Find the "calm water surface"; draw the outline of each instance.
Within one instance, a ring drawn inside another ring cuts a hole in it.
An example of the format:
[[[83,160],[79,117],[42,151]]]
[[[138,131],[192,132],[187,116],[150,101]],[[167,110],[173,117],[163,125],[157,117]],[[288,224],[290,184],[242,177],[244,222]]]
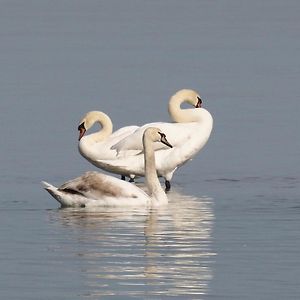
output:
[[[300,141],[299,137],[300,5],[299,0],[157,1],[52,1],[13,1],[0,1],[0,115],[1,135],[0,158],[0,298],[8,300],[23,299],[215,299],[300,299],[300,204],[299,171]],[[77,125],[83,114],[90,110],[102,110],[112,118],[115,127],[168,119],[167,101],[174,92],[182,88],[193,88],[200,91],[204,105],[214,116],[214,129],[208,144],[195,159],[175,173],[167,207],[148,211],[89,210],[59,209],[56,201],[41,188],[41,179],[58,185],[94,168],[77,153]]]
[[[3,294],[18,298],[21,294],[23,299],[41,299],[50,296],[61,299],[67,297],[98,299],[102,296],[153,297],[183,296],[192,298],[206,293],[212,277],[212,265],[215,254],[211,247],[214,215],[212,209],[212,199],[186,196],[173,190],[170,194],[172,201],[169,206],[155,210],[122,211],[118,210],[53,209],[49,210],[37,209],[1,209],[1,219],[10,231],[2,242],[1,256],[6,257],[4,264],[5,272],[1,276]],[[10,214],[14,219],[7,219]]]

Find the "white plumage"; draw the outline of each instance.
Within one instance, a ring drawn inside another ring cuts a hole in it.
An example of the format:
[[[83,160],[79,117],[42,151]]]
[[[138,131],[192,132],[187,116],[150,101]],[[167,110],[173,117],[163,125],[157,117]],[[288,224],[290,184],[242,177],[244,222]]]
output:
[[[105,160],[101,159],[97,160],[97,166],[113,173],[127,175],[133,174],[137,176],[144,176],[143,152],[137,152],[142,149],[142,136],[144,129],[152,126],[159,127],[168,137],[168,139],[174,148],[170,149],[160,144],[155,145],[156,167],[158,175],[164,177],[166,184],[166,189],[170,189],[170,181],[176,169],[191,159],[201,150],[208,140],[213,127],[213,119],[210,113],[203,108],[199,107],[195,109],[189,109],[183,110],[185,115],[185,122],[189,117],[190,122],[178,123],[171,123],[159,122],[146,124],[124,138],[111,147],[118,152],[118,159]],[[194,98],[199,98],[198,93],[188,90],[190,94],[194,94]],[[127,151],[132,151],[131,153]]]
[[[168,109],[171,117],[176,123],[161,122],[149,123],[141,127],[133,126],[124,127],[112,134],[112,124],[109,118],[104,114],[98,111],[98,119],[95,118],[96,112],[88,113],[86,117],[80,123],[79,129],[83,127],[84,131],[80,133],[79,152],[94,165],[107,171],[132,177],[145,175],[144,168],[142,137],[144,130],[149,127],[158,127],[166,134],[173,145],[172,150],[161,144],[154,145],[156,159],[157,175],[164,177],[166,182],[166,189],[170,188],[170,181],[176,169],[196,155],[199,150],[205,145],[210,135],[213,124],[213,120],[209,112],[201,107],[202,101],[198,93],[193,90],[188,89],[184,89],[179,91],[170,98]],[[84,137],[82,137],[84,133],[96,120],[102,124],[102,130]],[[194,109],[182,109],[180,106],[184,101],[194,106]],[[101,121],[99,116],[101,113]]]

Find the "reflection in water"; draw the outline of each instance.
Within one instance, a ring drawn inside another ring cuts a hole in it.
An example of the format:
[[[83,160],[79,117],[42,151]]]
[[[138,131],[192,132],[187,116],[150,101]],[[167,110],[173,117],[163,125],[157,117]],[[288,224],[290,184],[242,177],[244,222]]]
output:
[[[68,247],[73,249],[69,252],[73,259],[80,261],[82,275],[85,287],[82,296],[93,298],[105,295],[150,296],[169,296],[190,295],[190,297],[206,293],[208,289],[208,284],[212,277],[211,265],[214,259],[214,254],[211,249],[211,234],[213,222],[212,202],[210,198],[198,198],[183,195],[173,190],[168,195],[170,202],[168,206],[153,210],[143,210],[129,211],[110,209],[105,211],[80,209],[62,209],[51,213],[52,222],[65,225],[59,230],[68,232]]]

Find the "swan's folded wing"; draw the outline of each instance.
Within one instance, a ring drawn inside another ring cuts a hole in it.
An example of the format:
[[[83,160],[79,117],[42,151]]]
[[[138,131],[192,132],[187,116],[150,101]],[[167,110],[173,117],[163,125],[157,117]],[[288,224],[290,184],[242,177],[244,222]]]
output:
[[[119,129],[115,131],[111,134],[109,138],[116,141],[124,138],[130,134],[134,133],[134,132],[141,127],[133,125],[131,126],[126,126]]]
[[[113,145],[114,145],[128,136],[134,133],[140,127],[136,126],[128,126],[121,128],[112,133],[105,141],[104,144],[105,144],[107,148],[109,148]],[[104,143],[102,142],[98,144],[101,146]],[[97,146],[97,142],[95,145]]]
[[[91,199],[101,199],[105,197],[125,197],[137,197],[140,192],[135,186],[128,183],[129,182],[124,182],[119,179],[96,172],[87,172],[81,176],[69,181],[65,183],[61,186],[59,188],[60,191],[64,191],[70,193],[79,194],[84,197]]]
[[[151,127],[156,127],[161,129],[161,131],[165,133],[168,140],[173,147],[177,146],[182,145],[189,139],[191,135],[195,134],[195,128],[200,125],[196,122],[186,123],[169,123],[157,122],[155,123],[150,123],[143,126],[134,131],[132,134],[130,134],[111,147],[111,149],[115,149],[118,152],[129,150],[143,150],[142,137],[144,132],[146,128]],[[167,149],[169,148],[161,143],[154,143],[154,150]]]

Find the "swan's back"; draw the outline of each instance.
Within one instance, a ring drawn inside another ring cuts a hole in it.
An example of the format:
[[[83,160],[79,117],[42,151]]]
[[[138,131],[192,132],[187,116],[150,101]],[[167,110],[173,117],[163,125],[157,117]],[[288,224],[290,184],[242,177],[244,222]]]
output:
[[[147,127],[157,127],[167,134],[169,142],[173,145],[174,150],[182,147],[186,148],[185,144],[192,139],[200,146],[197,148],[202,148],[203,144],[205,144],[211,132],[213,120],[211,115],[206,109],[201,108],[191,110],[191,112],[197,116],[199,120],[198,122],[180,123],[170,123],[160,122],[150,123],[143,126],[135,130],[134,132],[119,140],[119,141],[111,147],[119,152],[131,150],[143,150],[142,139],[143,133]],[[154,144],[154,150],[161,150],[159,149],[169,150],[169,148],[163,144],[159,143]]]
[[[63,184],[59,189],[61,191],[77,193],[87,197],[96,199],[107,196],[114,197],[132,197],[134,198],[138,196],[127,190],[122,186],[122,182],[114,182],[114,178],[97,172],[86,172],[85,174],[79,177],[69,181]]]
[[[162,132],[167,132],[168,136],[168,139],[173,146],[174,147],[182,145],[185,141],[190,138],[190,132],[186,129],[188,129],[192,126],[198,123],[192,122],[194,123],[172,123],[157,122],[153,123],[150,123],[143,126],[134,131],[133,133],[128,135],[119,141],[110,148],[115,149],[119,153],[123,151],[136,150],[133,154],[134,155],[140,154],[140,151],[136,151],[139,150],[143,150],[142,139],[143,134],[146,128],[152,127],[156,127],[160,128]],[[155,151],[162,149],[166,150],[170,148],[162,143],[155,143],[153,147]]]
[[[143,191],[134,185],[128,182],[122,181],[114,177],[92,171],[90,171],[81,176],[67,182],[57,188],[45,182],[44,181],[45,189],[63,206],[79,206],[83,207],[88,206],[103,206],[107,207],[122,206],[129,206],[148,205],[150,201],[150,197]]]

